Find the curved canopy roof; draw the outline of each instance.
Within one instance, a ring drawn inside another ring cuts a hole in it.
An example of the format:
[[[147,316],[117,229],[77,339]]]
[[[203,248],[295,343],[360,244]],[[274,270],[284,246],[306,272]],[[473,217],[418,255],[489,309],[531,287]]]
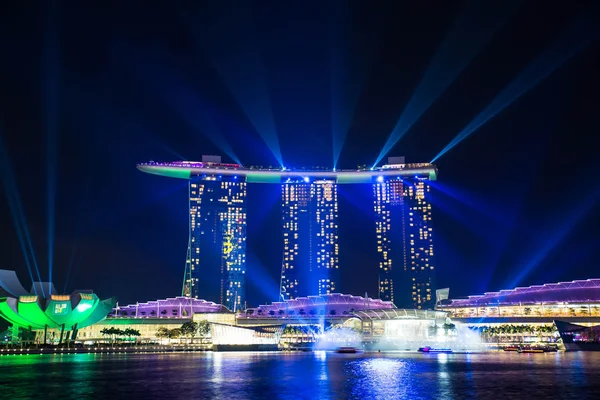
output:
[[[274,302],[268,305],[260,305],[259,307],[247,310],[246,314],[251,315],[255,317],[276,314],[274,315],[293,314],[304,314],[319,313],[323,312],[329,314],[333,311],[338,315],[345,313],[351,313],[357,310],[378,309],[395,309],[394,303],[387,301],[383,301],[379,299],[334,293],[325,295],[302,297],[281,302]]]
[[[410,309],[382,309],[380,310],[363,310],[354,312],[353,315],[362,320],[385,320],[408,319],[437,319],[446,318],[447,314],[446,312],[430,310]]]
[[[0,294],[2,291],[6,292],[10,295],[16,297],[28,294],[27,290],[22,286],[17,276],[15,271],[9,270],[0,270]]]
[[[140,318],[144,317],[187,318],[196,313],[226,313],[230,312],[227,308],[219,304],[205,300],[186,297],[176,297],[146,302],[115,307],[110,317],[136,317]]]
[[[288,179],[295,180],[306,180],[331,179],[341,183],[373,183],[377,177],[400,178],[415,177],[426,178],[430,180],[437,180],[437,169],[435,165],[428,163],[403,164],[372,169],[342,170],[301,170],[273,168],[248,168],[235,164],[225,164],[185,161],[176,161],[174,162],[151,162],[138,164],[137,167],[140,171],[152,174],[183,179],[190,179],[195,176],[214,176],[245,177],[247,182],[254,183],[280,183]]]
[[[528,303],[551,303],[564,302],[568,303],[579,302],[600,302],[600,279],[589,279],[587,280],[578,280],[570,282],[563,282],[540,285],[535,285],[527,287],[519,287],[509,290],[502,290],[498,292],[487,292],[482,295],[469,296],[467,299],[458,299],[452,300],[451,304],[440,307],[472,307],[486,305],[494,305]]]

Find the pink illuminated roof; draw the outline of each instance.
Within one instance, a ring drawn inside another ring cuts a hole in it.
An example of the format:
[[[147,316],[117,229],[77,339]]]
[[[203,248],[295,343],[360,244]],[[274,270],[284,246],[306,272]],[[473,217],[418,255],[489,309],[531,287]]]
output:
[[[141,318],[146,317],[163,318],[191,318],[192,315],[198,313],[211,313],[230,312],[227,308],[219,304],[205,300],[185,297],[176,297],[146,302],[115,307],[110,317],[136,317]]]
[[[278,302],[274,302],[270,304],[247,310],[247,314],[257,317],[275,314],[279,315],[292,313],[297,314],[302,313],[309,314],[325,310],[328,315],[333,311],[337,314],[350,313],[361,310],[394,309],[396,308],[392,302],[364,297],[342,294],[330,294],[326,295],[302,297],[294,299]]]
[[[583,302],[600,302],[600,279],[590,279],[586,280],[577,280],[570,282],[563,282],[538,285],[534,285],[527,287],[519,287],[509,290],[502,290],[498,292],[487,292],[482,295],[478,295],[470,296],[465,299],[454,299],[448,307],[464,307],[480,305],[532,303]]]

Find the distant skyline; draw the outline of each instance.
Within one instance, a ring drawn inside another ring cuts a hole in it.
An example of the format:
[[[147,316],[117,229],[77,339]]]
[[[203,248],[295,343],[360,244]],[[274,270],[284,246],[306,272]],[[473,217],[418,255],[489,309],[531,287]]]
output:
[[[228,3],[176,5],[132,1],[121,4],[48,4],[9,4],[0,18],[2,62],[0,66],[0,174],[2,189],[0,200],[0,268],[16,270],[22,282],[30,280],[16,227],[26,223],[43,281],[49,278],[48,253],[52,253],[52,279],[58,289],[92,288],[102,297],[117,295],[121,304],[179,295],[187,245],[187,182],[142,174],[134,165],[150,160],[200,159],[203,154],[219,154],[224,160],[251,165],[319,166],[346,168],[374,164],[394,131],[400,138],[384,156],[406,156],[407,162],[430,162],[514,81],[526,92],[437,160],[438,180],[432,184],[432,209],[437,265],[437,287],[450,287],[450,297],[550,282],[600,277],[600,186],[596,182],[600,167],[597,160],[600,52],[598,25],[573,24],[581,18],[594,19],[597,7],[593,1],[554,5],[539,1],[481,7],[478,2],[459,1],[433,5],[426,3],[333,1],[315,4],[262,1],[244,2],[243,10]],[[378,261],[369,237],[373,229],[372,190],[350,185],[339,189],[340,267],[352,272],[339,283],[344,293],[376,297],[376,272]],[[263,239],[281,231],[280,188],[255,185],[248,187],[248,271],[255,273],[247,294],[249,306],[276,299],[283,244]],[[563,60],[547,49],[579,49]],[[413,112],[396,128],[405,109]],[[569,37],[572,25],[586,28]]]

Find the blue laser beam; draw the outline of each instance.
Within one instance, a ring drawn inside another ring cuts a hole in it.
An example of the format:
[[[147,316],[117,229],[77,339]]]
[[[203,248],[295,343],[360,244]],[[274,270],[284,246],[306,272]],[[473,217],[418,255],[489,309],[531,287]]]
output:
[[[361,48],[351,48],[349,36],[351,23],[347,1],[334,1],[330,3],[332,7],[333,21],[330,25],[330,85],[331,107],[331,122],[333,153],[333,168],[336,168],[362,92],[370,67],[370,62],[373,58],[372,54],[377,47],[375,42],[380,33],[374,29],[370,31],[370,35],[364,34]]]
[[[521,2],[517,0],[505,1],[498,7],[491,7],[489,2],[485,2],[478,0],[472,0],[463,11],[436,52],[421,80],[403,111],[375,162],[374,166],[378,165],[383,158],[451,84],[479,53],[484,48],[490,43],[496,33],[512,16],[517,9]]]
[[[482,111],[446,146],[430,162],[434,162],[472,134],[482,126],[501,112],[522,96],[541,82],[568,61],[581,52],[591,43],[598,38],[598,20],[593,12],[573,21],[562,31],[557,40],[552,43],[546,50],[530,63],[526,67],[505,89],[500,92],[486,108]]]
[[[242,164],[230,145],[224,138],[211,114],[207,105],[203,104],[198,95],[191,89],[183,86],[177,87],[170,86],[165,94],[166,100],[174,111],[195,129],[202,133],[226,154],[238,164]]]
[[[579,204],[575,207],[570,209],[576,210],[562,223],[562,225],[557,228],[552,236],[545,240],[543,244],[527,262],[519,268],[519,272],[510,283],[507,287],[515,287],[521,284],[522,280],[527,276],[547,258],[551,255],[556,248],[571,234],[573,230],[590,211],[597,205],[600,198],[600,190],[596,189]]]
[[[201,25],[205,32],[200,32],[195,28],[199,22],[189,14],[181,16],[195,39],[207,52],[218,74],[280,165],[284,166],[277,132],[273,115],[270,97],[266,82],[266,76],[255,36],[255,29],[251,20],[251,12],[238,2],[223,7],[215,13],[219,16]],[[228,22],[228,30],[214,23],[226,18]]]
[[[170,108],[183,120],[190,126],[206,137],[217,147],[238,164],[242,164],[232,148],[218,128],[211,114],[210,106],[201,99],[200,95],[187,84],[178,78],[183,74],[171,65],[167,65],[162,59],[144,57],[138,54],[136,59],[130,52],[118,51],[119,58],[131,61],[128,65],[135,71],[135,77],[163,96]]]
[[[21,249],[31,281],[33,282],[35,281],[32,269],[32,265],[28,253],[27,246],[19,217],[18,217],[15,204],[14,203],[14,198],[9,194],[8,189],[5,184],[6,195],[9,206],[11,211],[11,215],[15,228]],[[37,294],[37,290],[34,285],[35,294]]]
[[[55,220],[56,193],[57,181],[57,140],[58,118],[59,107],[58,104],[59,98],[58,94],[59,88],[58,54],[57,25],[57,8],[53,1],[49,1],[48,6],[47,21],[45,54],[44,73],[45,112],[46,128],[46,145],[47,163],[46,167],[47,177],[46,181],[47,187],[47,212],[48,270],[49,276],[48,281],[50,286],[53,279],[53,272]]]
[[[1,134],[0,136],[0,171],[3,184],[11,212],[11,216],[13,220],[23,255],[32,283],[35,281],[34,276],[34,271],[38,281],[42,281],[34,250],[28,228],[27,223],[22,207],[21,202],[15,182],[10,163]],[[41,287],[42,295],[44,295],[43,287]]]
[[[76,223],[74,241],[73,246],[69,260],[63,291],[66,294],[71,277],[77,253],[80,238],[82,234],[83,228],[82,216],[84,209],[85,205],[89,204],[89,200],[92,183],[91,174],[86,181],[85,186],[83,192],[82,201],[78,210],[77,211],[78,217]]]

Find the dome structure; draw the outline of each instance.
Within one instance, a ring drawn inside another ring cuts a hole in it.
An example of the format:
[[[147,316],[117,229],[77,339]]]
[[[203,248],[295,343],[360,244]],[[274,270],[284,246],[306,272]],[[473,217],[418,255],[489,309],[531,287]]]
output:
[[[61,329],[66,331],[75,330],[94,324],[106,318],[116,303],[116,298],[101,300],[91,291],[84,291],[78,290],[69,295],[57,295],[54,286],[50,283],[35,282],[30,292],[26,291],[18,280],[15,271],[0,270],[0,316],[13,325],[31,330],[46,329]]]
[[[356,296],[345,294],[334,293],[317,296],[300,297],[295,299],[290,299],[280,302],[275,302],[246,310],[246,315],[251,318],[276,317],[281,317],[287,315],[348,315],[360,310],[396,309],[395,305],[391,302],[373,298]]]
[[[472,295],[465,299],[453,299],[447,307],[473,307],[485,305],[503,305],[541,303],[595,303],[600,301],[600,279],[588,279],[586,280],[577,280],[570,282],[551,283],[517,288],[495,292],[487,292],[482,295]]]

